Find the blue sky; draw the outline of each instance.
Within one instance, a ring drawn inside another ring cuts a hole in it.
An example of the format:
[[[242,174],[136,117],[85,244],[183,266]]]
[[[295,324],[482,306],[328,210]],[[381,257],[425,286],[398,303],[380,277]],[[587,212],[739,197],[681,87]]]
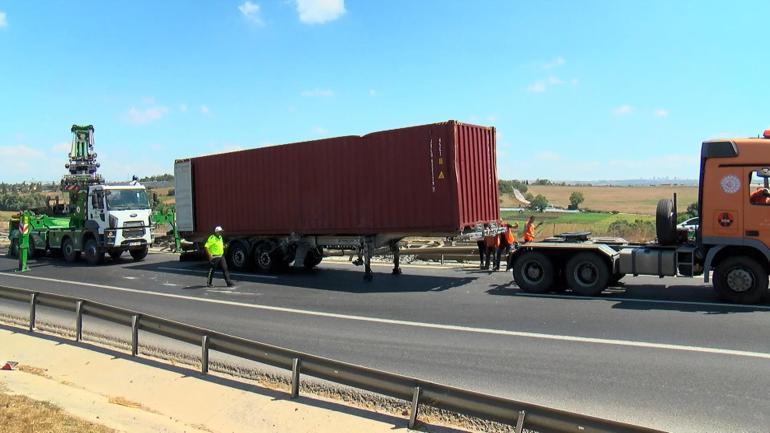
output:
[[[175,158],[331,136],[355,134],[451,119],[498,127],[498,175],[502,178],[543,178],[577,180],[665,177],[696,178],[700,141],[719,136],[755,136],[770,125],[770,40],[762,22],[770,13],[769,2],[644,1],[365,1],[361,0],[139,1],[128,2],[0,0],[0,180],[58,180],[64,169],[72,123],[94,124],[101,171],[110,179],[171,172]]]

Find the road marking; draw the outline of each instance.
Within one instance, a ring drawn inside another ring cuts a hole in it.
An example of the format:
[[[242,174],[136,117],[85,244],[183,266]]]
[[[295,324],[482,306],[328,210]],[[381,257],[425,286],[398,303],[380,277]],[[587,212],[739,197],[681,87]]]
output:
[[[625,302],[636,302],[658,304],[691,305],[696,306],[721,307],[728,308],[739,308],[757,310],[770,310],[770,306],[764,305],[755,305],[733,304],[709,302],[687,301],[663,300],[636,298],[628,298],[614,297],[566,295],[525,293],[513,293],[512,296],[521,297],[527,297],[538,298],[542,297],[547,298],[584,300],[601,300]]]
[[[279,277],[275,276],[254,274],[239,273],[235,272],[235,273],[231,272],[230,276],[248,277],[268,279],[276,279]],[[164,267],[158,267],[157,269],[161,270],[182,271],[192,272],[205,274],[209,271],[186,268]]]
[[[154,292],[113,286],[19,274],[4,273],[6,276],[100,288],[124,292],[224,305],[262,310],[321,317],[422,328],[517,337],[570,342],[599,344],[650,349],[656,349],[713,354],[765,359],[770,360],[770,353],[735,350],[706,347],[614,339],[609,339],[505,330],[419,322],[322,312],[256,304],[246,304],[238,302],[203,298],[168,293]]]

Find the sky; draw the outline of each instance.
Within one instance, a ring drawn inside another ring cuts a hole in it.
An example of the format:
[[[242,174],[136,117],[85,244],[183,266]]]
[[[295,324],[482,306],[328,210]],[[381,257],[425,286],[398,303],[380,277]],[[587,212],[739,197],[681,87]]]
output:
[[[451,120],[497,127],[498,177],[506,179],[598,180],[664,177],[697,178],[700,142],[715,137],[756,136],[770,126],[770,39],[763,22],[770,14],[770,1],[576,1],[344,0],[154,1],[134,0],[129,2],[0,0],[0,181],[57,181],[64,172],[72,124],[93,124],[101,173],[111,180],[173,172],[173,160],[203,154],[344,135],[362,135],[373,131]]]

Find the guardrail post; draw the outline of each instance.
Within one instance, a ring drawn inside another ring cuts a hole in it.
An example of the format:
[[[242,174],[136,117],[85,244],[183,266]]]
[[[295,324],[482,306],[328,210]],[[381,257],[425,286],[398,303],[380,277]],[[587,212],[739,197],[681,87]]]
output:
[[[419,407],[419,400],[421,393],[421,388],[418,386],[414,388],[414,389],[412,402],[410,416],[408,424],[408,429],[414,429],[417,421],[417,415]]]
[[[293,359],[292,367],[291,390],[291,399],[297,398],[299,394],[300,378],[300,369],[301,361],[298,357]]]
[[[29,325],[29,331],[32,332],[34,331],[36,318],[36,302],[38,293],[33,292],[30,297],[30,302]]]
[[[138,345],[139,315],[132,315],[131,328],[132,333],[131,344],[132,346],[131,353],[132,356],[138,356]]]
[[[83,315],[82,309],[84,301],[79,299],[76,303],[76,308],[75,315],[76,313],[75,334],[75,341],[80,342],[82,339],[82,313]]]
[[[518,413],[516,426],[515,431],[515,433],[521,433],[523,432],[524,422],[526,414],[526,411],[522,410],[521,409]]]
[[[208,374],[209,360],[209,339],[208,335],[203,335],[201,345],[202,350],[201,363],[201,374]]]

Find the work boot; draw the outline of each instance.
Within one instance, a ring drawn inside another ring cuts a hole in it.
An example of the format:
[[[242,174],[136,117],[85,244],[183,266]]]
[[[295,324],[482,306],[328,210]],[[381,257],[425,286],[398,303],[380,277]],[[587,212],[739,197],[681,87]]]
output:
[[[207,283],[206,286],[208,288],[212,288],[213,286],[213,284],[211,283]]]
[[[236,287],[234,283],[230,282],[228,282],[227,285],[227,287],[232,288]]]

